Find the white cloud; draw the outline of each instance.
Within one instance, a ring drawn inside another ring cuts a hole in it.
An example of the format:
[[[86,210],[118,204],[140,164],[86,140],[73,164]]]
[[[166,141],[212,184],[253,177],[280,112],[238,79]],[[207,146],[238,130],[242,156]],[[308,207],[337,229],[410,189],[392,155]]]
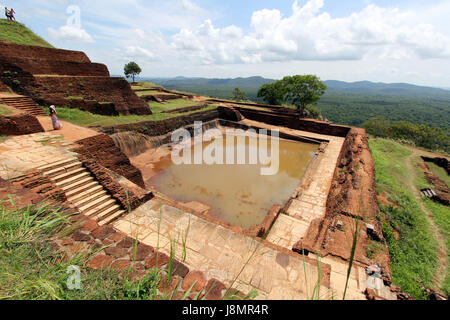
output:
[[[301,7],[296,0],[292,7],[292,14],[284,18],[278,9],[269,10],[265,9],[254,12],[251,19],[251,31],[245,35],[237,26],[230,26],[222,29],[216,28],[209,19],[195,29],[184,28],[172,37],[172,46],[202,64],[258,63],[262,61],[303,61],[360,60],[367,56],[377,55],[384,59],[401,59],[414,56],[422,59],[443,58],[450,58],[450,37],[441,34],[430,24],[418,23],[411,11],[402,11],[396,8],[382,8],[370,3],[361,11],[342,18],[334,18],[327,12],[322,12],[323,0],[311,0]]]
[[[142,57],[150,59],[155,59],[155,55],[153,53],[146,49],[139,46],[129,46],[125,48],[125,54],[126,54],[132,57]]]
[[[48,28],[47,30],[51,38],[58,40],[76,42],[93,43],[94,41],[90,34],[86,32],[86,30],[72,26],[65,25],[58,29]]]

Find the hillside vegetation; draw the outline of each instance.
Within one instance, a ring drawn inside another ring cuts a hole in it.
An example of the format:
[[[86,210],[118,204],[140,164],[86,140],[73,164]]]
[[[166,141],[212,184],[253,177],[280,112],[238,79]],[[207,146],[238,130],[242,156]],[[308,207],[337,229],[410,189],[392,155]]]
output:
[[[398,143],[379,138],[370,140],[370,147],[374,158],[376,174],[377,192],[386,196],[388,202],[380,203],[381,214],[379,218],[383,225],[383,233],[387,242],[390,252],[392,277],[394,283],[413,296],[418,299],[426,299],[426,295],[416,279],[424,282],[428,287],[432,287],[432,279],[438,263],[437,250],[437,243],[425,214],[421,209],[410,188],[412,185],[410,169],[407,163],[412,152]]]
[[[0,41],[18,44],[36,46],[46,47],[53,48],[53,46],[36,34],[29,29],[23,24],[16,22],[12,22],[5,19],[0,19]]]

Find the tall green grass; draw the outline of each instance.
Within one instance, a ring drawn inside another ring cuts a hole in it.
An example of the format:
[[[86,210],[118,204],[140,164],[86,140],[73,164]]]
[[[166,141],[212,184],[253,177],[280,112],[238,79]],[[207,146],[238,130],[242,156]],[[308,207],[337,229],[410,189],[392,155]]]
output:
[[[42,38],[34,33],[23,24],[18,22],[12,22],[5,19],[0,19],[0,41],[3,41],[18,44],[35,46],[39,46],[52,48],[54,47]],[[3,15],[3,7],[2,10]]]
[[[7,209],[3,201],[0,205],[0,299],[33,300],[98,300],[121,299],[155,299],[160,278],[157,271],[153,270],[138,281],[132,281],[127,278],[120,278],[118,273],[112,269],[95,270],[85,267],[90,256],[94,251],[76,255],[68,259],[64,253],[58,252],[56,246],[50,239],[70,224],[59,210],[54,209],[47,204],[41,204],[23,209]],[[81,273],[81,290],[69,290],[67,284],[70,274],[67,273],[68,267],[74,265],[79,266]]]
[[[415,199],[408,186],[410,182],[408,169],[405,163],[411,151],[395,142],[383,139],[371,139],[369,142],[375,164],[376,174],[377,191],[388,193],[390,201],[397,204],[397,208],[380,205],[382,213],[379,218],[383,224],[383,233],[388,244],[391,260],[391,267],[393,282],[398,285],[406,292],[418,299],[424,299],[428,298],[415,278],[423,281],[427,286],[431,287],[433,275],[437,265],[437,242],[432,233],[428,220]]]
[[[187,100],[185,99],[175,99],[173,100],[169,100],[165,103],[164,104],[156,102],[149,102],[150,109],[155,113],[158,113],[170,110],[189,107],[201,105],[201,102]]]

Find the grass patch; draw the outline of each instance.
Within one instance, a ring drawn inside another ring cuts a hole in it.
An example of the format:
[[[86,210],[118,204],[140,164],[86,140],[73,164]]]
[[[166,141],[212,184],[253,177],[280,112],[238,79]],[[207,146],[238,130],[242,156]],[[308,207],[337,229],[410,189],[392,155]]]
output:
[[[66,98],[69,100],[81,100],[85,99],[81,96],[70,96]]]
[[[154,83],[145,81],[140,81],[142,82],[137,82],[137,85],[131,85],[132,89],[142,89],[158,87],[163,87]]]
[[[24,24],[16,22],[12,22],[5,19],[0,19],[0,41],[24,45],[39,46],[44,47],[53,48],[53,46],[30,30]]]
[[[450,241],[450,211],[448,207],[441,204],[435,202],[429,199],[425,199],[424,204],[430,212],[432,216],[434,222],[438,227],[445,240],[446,248],[447,252],[447,267],[445,280],[443,286],[441,288],[446,295],[450,295]]]
[[[0,135],[0,143],[2,143],[8,139],[10,137],[5,135]]]
[[[389,248],[391,260],[391,267],[393,282],[398,285],[406,292],[418,299],[424,299],[428,298],[415,278],[423,281],[427,287],[432,287],[432,278],[437,266],[437,242],[432,233],[424,212],[420,208],[413,195],[407,187],[410,182],[408,169],[405,163],[411,151],[395,142],[384,139],[371,139],[369,143],[375,163],[377,191],[387,193],[391,202],[398,204],[398,208],[380,206],[382,212],[380,218],[383,223],[383,232]],[[401,235],[397,241],[394,229]]]
[[[156,102],[149,102],[150,109],[155,113],[163,112],[169,110],[177,109],[182,108],[196,106],[202,104],[199,102],[182,99],[175,99],[173,100],[169,100],[164,104]]]
[[[9,115],[13,113],[10,109],[2,105],[0,105],[0,115]]]
[[[156,90],[148,90],[144,91],[136,91],[135,94],[140,97],[147,95],[148,95],[159,94],[157,95],[168,94],[166,93],[160,92]]]
[[[173,114],[155,113],[152,115],[146,115],[110,116],[99,115],[73,108],[58,108],[57,110],[59,119],[67,121],[78,125],[87,126],[110,126],[122,124],[128,124],[140,122],[145,121],[157,121],[166,119],[171,118],[177,116],[189,114],[194,112],[189,112],[177,114]],[[212,107],[203,110],[210,110],[216,108],[216,106],[210,106]]]

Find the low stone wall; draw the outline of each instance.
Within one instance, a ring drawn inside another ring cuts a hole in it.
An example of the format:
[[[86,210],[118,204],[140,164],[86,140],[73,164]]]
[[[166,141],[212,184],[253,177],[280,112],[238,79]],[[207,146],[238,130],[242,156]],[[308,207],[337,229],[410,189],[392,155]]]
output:
[[[437,194],[431,198],[433,200],[444,205],[449,206],[450,202],[450,190],[445,181],[442,180],[433,173],[425,163],[418,163],[418,167],[423,171],[426,179],[430,184],[434,186],[433,189]],[[442,158],[435,158],[431,160],[439,161],[441,164],[445,165],[445,162],[441,160]],[[428,157],[424,159],[429,159]]]
[[[0,135],[14,136],[21,135],[31,134],[40,132],[44,132],[44,129],[36,117],[28,114],[23,113],[23,114],[7,116],[0,116]]]
[[[44,199],[47,199],[63,203],[67,202],[67,198],[64,191],[60,188],[49,178],[45,176],[38,170],[32,170],[34,171],[26,172],[24,176],[17,178],[12,181],[13,187],[17,189],[25,188],[36,194],[40,196]]]
[[[220,106],[217,108],[219,115],[219,117],[222,119],[230,121],[238,122],[244,119],[241,113],[234,108],[232,107],[226,107]]]
[[[422,156],[421,158],[426,162],[432,162],[438,166],[444,168],[442,169],[446,170],[447,174],[450,175],[450,161],[446,158],[438,158],[440,157],[431,158]]]
[[[282,126],[293,129],[307,131],[327,135],[346,137],[351,127],[345,126],[337,125],[322,121],[311,119],[306,119],[300,118],[295,114],[291,114],[285,115],[277,113],[254,110],[247,108],[233,107],[238,111],[247,119],[266,123],[272,125]]]
[[[88,159],[126,178],[142,188],[145,188],[145,184],[141,172],[131,164],[128,158],[115,144],[112,138],[105,134],[101,134],[96,136],[87,138],[76,142],[79,146],[72,151],[86,157],[82,159]]]

